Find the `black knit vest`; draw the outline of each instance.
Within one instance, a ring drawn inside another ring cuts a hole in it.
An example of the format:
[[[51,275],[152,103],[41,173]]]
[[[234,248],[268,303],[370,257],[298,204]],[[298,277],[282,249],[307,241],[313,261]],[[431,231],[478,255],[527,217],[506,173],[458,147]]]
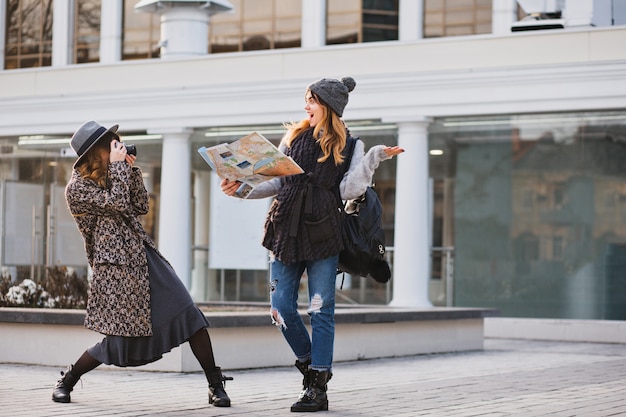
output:
[[[265,234],[262,245],[272,252],[281,262],[288,264],[306,260],[320,260],[339,253],[343,246],[341,239],[340,224],[341,219],[337,204],[337,185],[343,172],[343,165],[336,166],[332,155],[322,163],[316,161],[322,154],[320,146],[313,136],[312,127],[293,140],[286,153],[296,161],[303,169],[305,173],[282,178],[282,185],[269,210],[265,225]]]

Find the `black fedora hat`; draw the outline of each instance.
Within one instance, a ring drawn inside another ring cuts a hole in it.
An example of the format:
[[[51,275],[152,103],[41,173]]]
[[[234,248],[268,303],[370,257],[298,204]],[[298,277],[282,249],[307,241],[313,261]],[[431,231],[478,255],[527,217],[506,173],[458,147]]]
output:
[[[109,132],[116,133],[118,129],[119,125],[115,124],[108,129],[95,121],[88,121],[83,124],[72,136],[70,144],[72,148],[76,153],[78,157],[74,164],[74,168],[78,165],[84,155],[104,136]]]

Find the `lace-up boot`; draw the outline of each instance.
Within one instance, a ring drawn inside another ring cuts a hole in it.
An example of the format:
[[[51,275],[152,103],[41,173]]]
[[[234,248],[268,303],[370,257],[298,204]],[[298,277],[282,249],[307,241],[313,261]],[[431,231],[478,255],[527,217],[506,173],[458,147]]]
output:
[[[71,399],[70,394],[80,377],[76,377],[72,372],[73,367],[74,366],[70,365],[65,372],[61,371],[62,378],[58,380],[54,387],[52,397],[53,401],[63,403],[70,403]]]
[[[311,363],[310,359],[304,362],[296,360],[295,364],[296,368],[300,371],[303,376],[301,393],[299,399],[303,396],[310,383],[310,371],[309,366]]]
[[[212,404],[217,407],[230,407],[231,401],[228,395],[225,390],[225,381],[229,380],[233,380],[233,378],[224,376],[221,372],[221,368],[216,366],[215,370],[208,372],[209,388],[209,404]]]
[[[291,412],[309,412],[324,411],[328,410],[327,387],[327,383],[331,378],[333,374],[328,371],[323,371],[309,370],[309,382],[307,387],[300,396],[297,402],[291,406]]]

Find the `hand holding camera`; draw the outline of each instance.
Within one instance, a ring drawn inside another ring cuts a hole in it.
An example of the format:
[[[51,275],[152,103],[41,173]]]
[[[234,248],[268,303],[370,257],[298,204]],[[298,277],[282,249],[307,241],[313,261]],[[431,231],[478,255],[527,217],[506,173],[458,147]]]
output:
[[[110,162],[122,161],[126,160],[130,164],[132,165],[136,159],[136,155],[137,153],[135,145],[131,144],[127,145],[114,139],[111,143],[110,157],[109,158]]]

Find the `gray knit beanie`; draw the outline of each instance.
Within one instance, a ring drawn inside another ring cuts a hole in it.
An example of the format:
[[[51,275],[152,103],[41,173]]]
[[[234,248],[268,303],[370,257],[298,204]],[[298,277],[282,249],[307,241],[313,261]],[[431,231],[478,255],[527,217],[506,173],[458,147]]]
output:
[[[327,78],[323,78],[309,85],[308,89],[318,96],[318,97],[336,113],[341,117],[343,115],[343,111],[348,102],[348,94],[355,88],[356,84],[355,80],[350,77],[344,77],[340,80]]]

